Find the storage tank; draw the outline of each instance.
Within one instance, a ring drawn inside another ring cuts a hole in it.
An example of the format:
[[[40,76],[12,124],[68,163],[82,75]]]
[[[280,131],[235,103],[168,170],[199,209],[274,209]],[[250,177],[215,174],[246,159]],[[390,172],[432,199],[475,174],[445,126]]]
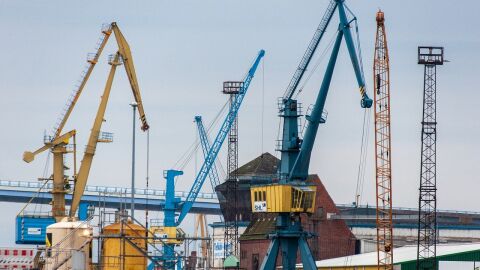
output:
[[[141,249],[145,250],[146,242],[144,237],[146,236],[146,231],[141,225],[134,224],[130,221],[128,221],[123,224],[118,222],[104,227],[103,235],[106,236],[103,241],[102,264],[104,270],[116,270],[120,269],[131,270],[145,270],[147,266],[147,258],[142,253],[137,250],[136,246]],[[134,246],[120,237],[116,237],[108,238],[108,236],[120,236],[123,229],[123,235],[134,238],[130,240],[136,245]],[[124,268],[122,265],[124,262]]]
[[[46,240],[47,251],[46,252],[46,262],[45,269],[54,269],[63,270],[72,269],[74,270],[81,269],[90,270],[91,256],[91,240],[93,233],[93,229],[89,224],[79,221],[70,221],[66,218],[59,222],[48,226],[46,230],[47,235]]]

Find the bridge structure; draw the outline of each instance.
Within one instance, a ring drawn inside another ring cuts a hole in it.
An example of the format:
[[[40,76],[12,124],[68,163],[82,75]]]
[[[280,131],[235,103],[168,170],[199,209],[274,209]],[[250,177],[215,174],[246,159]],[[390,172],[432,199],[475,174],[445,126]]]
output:
[[[463,242],[480,241],[480,212],[439,210],[437,214],[439,225],[440,242]],[[27,203],[33,198],[32,203],[39,204],[50,204],[52,194],[48,192],[52,187],[50,183],[44,185],[39,181],[22,181],[0,180],[0,202]],[[357,239],[373,240],[375,236],[376,224],[375,208],[371,206],[356,206],[337,203],[338,213],[325,213],[329,219],[340,219],[345,220]],[[100,186],[87,186],[82,201],[92,205],[115,209],[130,202],[131,194],[131,188]],[[418,217],[418,209],[395,207],[393,211],[393,217],[395,234],[401,239],[396,239],[398,243],[410,244],[415,241],[416,221]],[[135,208],[140,210],[163,211],[165,203],[165,190],[155,189],[140,189],[135,189]],[[200,193],[190,212],[211,215],[221,215],[219,202],[215,193]],[[184,201],[188,194],[188,191],[175,191],[176,196]],[[71,202],[71,197],[68,193],[66,197],[67,204]]]
[[[50,204],[53,195],[48,191],[52,189],[52,183],[45,184],[39,181],[22,181],[0,180],[0,202],[25,203],[31,202],[33,204]],[[99,186],[86,186],[85,193],[82,197],[82,202],[95,206],[115,209],[119,209],[122,204],[126,204],[131,202],[131,188]],[[163,211],[165,203],[165,190],[153,189],[135,189],[135,209],[141,210],[158,211]],[[199,193],[197,201],[194,203],[190,212],[194,213],[212,215],[221,215],[220,206],[216,194],[212,193]],[[174,195],[184,201],[188,195],[188,191],[176,191]],[[71,194],[66,194],[66,203],[70,205],[72,197]]]

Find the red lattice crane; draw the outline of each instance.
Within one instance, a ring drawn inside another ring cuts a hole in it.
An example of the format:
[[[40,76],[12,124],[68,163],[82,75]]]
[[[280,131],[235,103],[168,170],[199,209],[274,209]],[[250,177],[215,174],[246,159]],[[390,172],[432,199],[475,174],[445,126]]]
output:
[[[389,59],[386,35],[384,21],[384,12],[378,11],[376,15],[377,27],[373,69],[374,73],[374,102],[375,124],[375,149],[376,171],[376,212],[378,269],[393,269],[393,234],[392,211],[392,186],[391,163],[391,140],[390,117],[390,98]]]

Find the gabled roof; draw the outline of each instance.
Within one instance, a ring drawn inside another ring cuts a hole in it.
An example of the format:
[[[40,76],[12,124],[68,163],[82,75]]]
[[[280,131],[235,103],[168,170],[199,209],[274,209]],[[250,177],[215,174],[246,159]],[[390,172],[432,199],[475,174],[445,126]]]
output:
[[[247,240],[261,240],[268,239],[269,234],[274,231],[275,227],[276,218],[277,214],[262,214],[263,216],[256,219],[251,222],[243,234],[239,238],[240,241]]]
[[[258,157],[251,161],[240,167],[236,171],[237,176],[250,176],[269,175],[273,175],[277,173],[277,169],[279,165],[280,160],[271,154],[267,152],[262,154]]]

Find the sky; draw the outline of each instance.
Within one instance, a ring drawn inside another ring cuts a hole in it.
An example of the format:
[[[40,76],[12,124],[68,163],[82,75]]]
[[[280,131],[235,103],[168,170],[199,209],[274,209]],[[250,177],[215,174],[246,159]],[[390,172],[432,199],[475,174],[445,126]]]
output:
[[[30,164],[22,162],[22,152],[42,147],[44,130],[50,131],[81,73],[88,53],[92,52],[99,37],[101,24],[116,21],[131,47],[147,119],[150,125],[150,188],[164,189],[162,171],[173,167],[196,138],[195,115],[202,115],[207,125],[227,100],[221,92],[223,80],[242,80],[260,49],[265,49],[266,55],[254,78],[239,114],[239,159],[241,165],[265,152],[274,153],[279,124],[277,100],[284,92],[327,6],[328,1],[247,0],[243,1],[84,1],[80,2],[50,1],[14,1],[0,0],[0,28],[3,65],[0,65],[0,124],[2,128],[0,135],[0,179],[33,181],[43,176],[47,153],[40,155]],[[361,47],[368,92],[372,95],[372,64],[376,26],[375,14],[380,7],[385,13],[391,68],[391,99],[393,203],[397,207],[416,207],[418,202],[423,81],[423,67],[416,63],[418,46],[445,46],[445,59],[451,61],[437,68],[437,102],[438,134],[437,155],[438,209],[480,211],[474,201],[477,196],[477,169],[479,148],[480,122],[476,118],[480,113],[478,85],[480,55],[477,50],[480,46],[478,12],[480,4],[472,0],[459,3],[445,0],[365,1],[351,1],[346,2],[358,18]],[[336,203],[352,203],[355,199],[364,111],[359,105],[360,97],[353,70],[344,44],[342,44],[326,105],[328,120],[319,129],[311,160],[310,173],[318,174]],[[132,96],[124,70],[119,69],[115,79],[102,130],[114,133],[114,143],[98,145],[88,184],[129,187],[131,174]],[[64,131],[76,129],[79,157],[83,152],[108,72],[107,55],[115,52],[115,43],[111,39]],[[305,109],[314,103],[322,77],[326,60],[319,57],[335,33],[338,20],[334,19],[312,63],[320,63],[317,69],[310,68],[311,76],[298,98]],[[373,121],[371,121],[367,151],[366,174],[360,203],[375,205],[375,190]],[[137,187],[145,187],[146,169],[146,135],[141,132],[137,120]],[[22,204],[1,203],[7,216],[0,223],[9,233],[0,236],[0,245],[12,244],[13,221]],[[177,183],[176,190],[189,190],[202,159],[199,152]],[[224,151],[219,160],[225,164]],[[211,191],[208,184],[202,191]]]

